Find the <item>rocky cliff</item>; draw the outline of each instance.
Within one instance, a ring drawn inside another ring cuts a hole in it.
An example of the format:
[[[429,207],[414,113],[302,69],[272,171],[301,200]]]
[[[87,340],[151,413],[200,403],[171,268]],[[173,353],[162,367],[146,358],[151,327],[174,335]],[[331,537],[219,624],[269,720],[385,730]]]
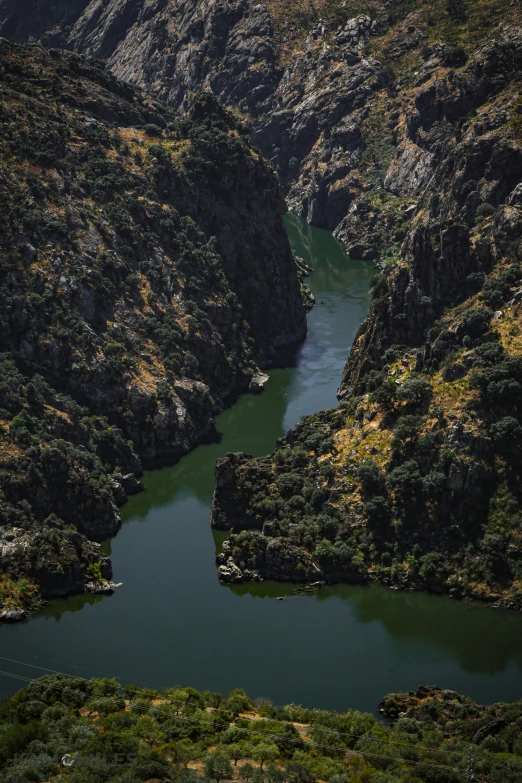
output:
[[[486,38],[493,40],[502,24],[517,24],[520,16],[518,3],[482,1],[470,5],[464,0],[401,1],[321,0],[309,4],[248,0],[80,0],[71,4],[53,0],[32,4],[0,0],[0,32],[16,40],[38,39],[103,59],[118,77],[149,90],[176,109],[188,110],[200,88],[213,93],[222,104],[235,107],[249,128],[253,140],[277,168],[291,208],[316,225],[333,230],[355,256],[371,260],[396,255],[418,198],[438,167],[452,124],[471,110],[481,90],[447,98],[440,92],[446,72],[458,72]],[[438,104],[427,124],[414,126],[414,116],[429,113],[428,103]],[[488,69],[479,78],[487,91]]]
[[[105,60],[116,75],[154,92],[164,101],[177,108],[188,107],[200,89],[206,89],[214,93],[222,103],[235,105],[248,112],[260,113],[277,86],[277,60],[272,17],[266,5],[252,0],[155,0],[149,3],[142,0],[78,0],[72,4],[58,0],[17,5],[9,0],[0,3],[0,33],[20,42],[26,41],[30,36]]]
[[[100,62],[38,46],[22,46],[2,40],[0,53],[1,145],[0,196],[2,204],[0,270],[2,350],[0,392],[0,613],[37,595],[59,595],[82,589],[109,589],[110,565],[95,542],[117,533],[120,523],[118,508],[130,493],[140,490],[141,465],[176,460],[211,429],[214,414],[248,385],[281,348],[304,338],[306,322],[297,269],[281,219],[285,208],[274,173],[245,140],[245,128],[208,95],[199,95],[184,118],[114,77]]]
[[[522,607],[522,498],[519,493],[521,348],[520,333],[522,210],[520,200],[522,160],[519,88],[522,48],[520,28],[505,26],[495,37],[470,52],[454,47],[450,63],[444,61],[444,49],[426,52],[426,61],[400,96],[395,118],[396,151],[383,180],[383,191],[368,201],[364,220],[344,221],[347,230],[365,225],[406,193],[410,207],[403,212],[402,241],[393,256],[382,256],[369,317],[360,329],[342,379],[339,409],[312,416],[281,440],[275,453],[261,460],[231,454],[218,464],[212,524],[232,531],[217,561],[223,581],[275,578],[297,581],[379,581],[396,588],[423,589],[488,600],[504,606]]]
[[[359,332],[341,381],[339,409],[310,417],[281,441],[276,453],[260,461],[232,454],[218,465],[212,524],[232,532],[217,562],[226,581],[268,577],[295,580],[376,580],[392,586],[432,590],[519,606],[522,602],[519,421],[518,393],[522,379],[519,337],[521,207],[520,203],[522,116],[520,6],[507,0],[450,0],[373,2],[322,0],[309,4],[215,0],[180,2],[92,2],[79,9],[76,20],[58,23],[53,4],[53,31],[42,32],[36,17],[16,26],[17,9],[0,0],[3,21],[20,35],[61,36],[62,45],[106,59],[112,71],[147,88],[178,109],[189,110],[200,87],[233,107],[250,136],[277,168],[290,208],[315,224],[335,231],[352,256],[374,261],[379,267],[370,314]]]

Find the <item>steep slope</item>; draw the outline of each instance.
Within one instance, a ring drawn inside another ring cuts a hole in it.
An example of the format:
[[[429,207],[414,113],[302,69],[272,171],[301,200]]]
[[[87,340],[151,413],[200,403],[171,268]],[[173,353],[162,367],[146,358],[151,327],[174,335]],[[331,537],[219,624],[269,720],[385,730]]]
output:
[[[281,218],[284,206],[274,174],[245,141],[244,128],[207,95],[199,96],[184,119],[117,79],[101,65],[72,54],[7,43],[1,42],[0,98],[2,111],[0,189],[2,207],[0,273],[2,347],[0,393],[0,617],[39,589],[48,596],[86,588],[99,589],[110,575],[110,564],[95,543],[118,531],[120,520],[117,506],[125,502],[127,493],[139,490],[140,465],[175,460],[208,433],[214,416],[237,393],[247,390],[258,369],[272,360],[278,349],[304,338],[306,324],[297,271]]]
[[[149,87],[176,107],[189,108],[200,85],[237,109],[255,142],[277,168],[291,208],[315,224],[335,231],[353,256],[375,261],[381,269],[370,314],[361,328],[341,381],[339,410],[316,415],[289,434],[272,457],[257,461],[238,454],[219,464],[213,525],[234,530],[219,559],[221,577],[228,582],[252,578],[376,580],[398,587],[423,588],[521,605],[519,450],[519,271],[521,151],[520,90],[521,49],[520,6],[507,1],[389,0],[386,4],[321,0],[311,3],[213,1],[100,3],[92,1],[63,38],[66,45],[106,58],[115,72]]]
[[[259,111],[276,87],[276,51],[273,38],[273,23],[266,5],[252,0],[156,0],[152,3],[141,0],[96,0],[78,2],[71,8],[66,3],[49,0],[36,7],[17,7],[9,0],[2,0],[0,7],[0,33],[23,42],[29,35],[105,60],[117,76],[155,92],[162,100],[177,108],[188,108],[200,88],[211,90],[223,104],[233,104],[247,111]]]
[[[47,0],[51,32],[42,32],[42,13],[0,0],[0,29],[6,35],[32,35],[105,60],[116,75],[150,90],[176,108],[188,109],[199,88],[212,92],[222,104],[234,106],[242,114],[254,141],[277,168],[292,209],[316,225],[334,230],[355,256],[375,259],[397,250],[403,235],[404,210],[420,195],[438,165],[446,135],[444,124],[433,118],[437,130],[420,139],[414,127],[404,129],[405,115],[410,113],[409,97],[417,82],[437,81],[439,70],[462,66],[480,43],[498,33],[499,24],[520,22],[520,6],[507,0],[480,0],[472,5],[464,0],[407,1],[319,0],[300,2],[241,0],[95,0],[79,6],[72,28],[69,13],[62,9],[63,25],[56,25],[58,3]],[[383,188],[390,196],[381,200]]]
[[[68,32],[89,4],[90,0],[2,0],[0,7],[0,28],[2,36],[19,43],[25,43],[32,40],[44,39],[47,44],[60,46],[65,44]]]
[[[340,391],[340,408],[312,416],[283,439],[274,455],[259,461],[235,454],[218,463],[213,525],[233,530],[218,559],[222,579],[229,581],[267,577],[297,581],[316,580],[379,581],[399,588],[426,589],[522,607],[522,526],[520,484],[520,393],[522,378],[521,318],[522,158],[519,115],[522,38],[519,28],[509,28],[482,47],[461,68],[438,68],[407,94],[408,105],[404,108],[403,147],[388,174],[388,187],[399,187],[406,173],[439,142],[439,163],[422,191],[397,259],[385,264],[374,282],[374,297],[369,316],[360,329],[346,367]],[[414,142],[418,152],[407,152]]]

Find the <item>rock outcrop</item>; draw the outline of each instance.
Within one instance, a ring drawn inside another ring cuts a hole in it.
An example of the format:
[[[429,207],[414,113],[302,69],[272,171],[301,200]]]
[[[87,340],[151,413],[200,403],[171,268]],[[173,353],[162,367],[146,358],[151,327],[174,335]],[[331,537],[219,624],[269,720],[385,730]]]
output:
[[[200,89],[211,91],[224,105],[232,104],[246,111],[258,113],[266,109],[277,84],[276,51],[272,18],[266,4],[250,0],[157,0],[151,3],[140,0],[77,0],[71,4],[58,0],[48,2],[15,4],[9,0],[2,0],[0,34],[22,43],[31,37],[104,60],[118,77],[152,91],[163,101],[178,109],[189,107]]]
[[[147,89],[175,108],[190,113],[201,104],[200,88],[235,109],[238,137],[246,132],[277,169],[290,208],[316,225],[333,230],[353,257],[371,260],[379,266],[370,314],[360,329],[341,381],[339,410],[314,415],[282,439],[273,455],[260,461],[234,454],[219,463],[212,519],[215,526],[232,532],[217,565],[226,581],[265,577],[360,581],[372,579],[394,587],[428,590],[522,606],[520,498],[518,476],[522,373],[520,344],[522,123],[520,88],[522,41],[519,4],[469,5],[460,0],[365,7],[326,2],[308,11],[280,3],[217,0],[100,2],[93,0],[59,23],[60,3],[52,4],[53,34],[62,45],[104,59],[114,73]],[[6,0],[0,0],[4,29],[49,40],[37,18],[16,21],[17,9]],[[277,344],[276,334],[268,340],[254,296],[251,329],[262,359],[264,343]],[[135,405],[153,419],[146,401],[136,392]],[[231,263],[229,278],[235,295],[239,279]],[[204,231],[226,244],[203,217]],[[278,335],[296,336],[276,320]],[[28,357],[34,348],[28,340],[20,348]],[[185,209],[196,220],[195,206]]]
[[[234,106],[247,124],[253,140],[277,168],[291,208],[314,224],[332,230],[355,254],[373,261],[399,249],[407,211],[431,181],[454,123],[483,101],[486,93],[497,88],[499,71],[511,72],[510,54],[491,51],[482,71],[476,62],[468,62],[472,45],[498,34],[498,18],[513,25],[520,21],[518,6],[507,6],[486,17],[480,8],[469,8],[463,16],[442,0],[434,0],[430,8],[416,0],[396,12],[380,1],[360,8],[329,2],[297,9],[282,4],[247,0],[90,0],[66,4],[59,0],[31,4],[0,0],[0,33],[20,41],[32,37],[102,59],[118,77],[145,88],[176,109],[188,110],[200,89],[213,93],[223,105]]]
[[[40,46],[24,46],[1,41],[0,95],[2,115],[0,185],[0,275],[2,344],[0,394],[0,539],[4,535],[0,597],[9,612],[24,603],[22,592],[35,601],[34,584],[43,598],[87,589],[110,590],[111,568],[97,543],[120,529],[119,509],[129,495],[141,491],[142,466],[174,461],[196,444],[212,427],[214,415],[240,392],[262,387],[260,368],[269,365],[281,348],[304,339],[306,324],[300,278],[281,218],[285,208],[274,172],[246,142],[244,127],[207,94],[200,94],[183,117],[117,79],[98,61]]]
[[[404,96],[396,130],[396,153],[384,177],[385,197],[363,209],[359,199],[353,222],[350,213],[338,233],[368,226],[390,199],[406,199],[400,247],[374,280],[374,295],[368,318],[359,330],[342,379],[339,409],[314,415],[287,434],[270,457],[255,460],[245,455],[229,455],[218,465],[212,524],[231,531],[218,562],[234,581],[276,577],[267,551],[277,542],[279,579],[295,579],[300,561],[302,580],[378,581],[395,588],[427,590],[489,601],[501,606],[522,608],[520,498],[517,485],[520,425],[519,387],[522,380],[520,333],[522,206],[520,199],[522,167],[518,80],[522,67],[522,34],[518,27],[504,30],[450,69],[438,55]]]

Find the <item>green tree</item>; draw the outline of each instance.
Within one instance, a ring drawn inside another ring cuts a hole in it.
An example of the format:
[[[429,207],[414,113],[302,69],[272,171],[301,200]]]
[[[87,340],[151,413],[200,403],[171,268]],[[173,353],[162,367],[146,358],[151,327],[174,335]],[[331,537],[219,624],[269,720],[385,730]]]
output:
[[[260,768],[263,769],[264,763],[275,761],[279,756],[279,749],[275,743],[267,743],[263,742],[254,747],[252,755],[254,759],[260,763]]]
[[[506,416],[493,424],[490,429],[490,433],[498,451],[505,453],[509,453],[516,450],[522,440],[522,428],[518,420],[511,416]]]
[[[406,415],[399,418],[394,428],[394,437],[392,441],[392,447],[395,451],[399,451],[406,446],[410,446],[417,440],[420,428],[422,424],[422,417],[411,415]]]
[[[364,505],[363,510],[364,515],[372,526],[382,525],[390,521],[391,513],[390,506],[384,496],[377,495],[372,498]]]
[[[385,482],[384,474],[378,465],[372,459],[362,460],[358,467],[357,476],[361,482],[364,492],[370,495],[382,494]]]
[[[391,471],[387,479],[388,488],[395,494],[395,498],[398,503],[405,506],[411,503],[417,496],[421,487],[421,477],[418,464],[413,460],[409,460]]]
[[[384,382],[379,388],[370,395],[370,401],[378,405],[386,411],[392,411],[395,406],[397,395],[397,386],[394,381],[389,379]]]
[[[431,385],[427,380],[420,378],[409,378],[400,386],[397,389],[396,395],[398,400],[406,402],[413,405],[416,404],[420,404],[425,397],[431,392]]]
[[[229,759],[223,752],[215,751],[206,756],[204,763],[205,774],[212,780],[218,783],[224,780],[229,780],[233,779],[234,775]]]
[[[253,777],[254,772],[254,768],[252,764],[248,762],[242,766],[241,771],[241,775],[245,782],[246,783],[250,783]]]
[[[204,755],[204,751],[202,746],[192,742],[190,739],[186,738],[175,742],[169,743],[169,748],[173,761],[179,766],[185,768],[189,762],[197,759]]]
[[[239,759],[245,758],[251,756],[251,746],[245,741],[240,742],[235,742],[230,744],[226,746],[226,752],[229,757],[234,760],[234,766],[236,766]]]
[[[297,761],[291,761],[285,766],[286,780],[290,783],[315,783],[316,777],[307,766]]]

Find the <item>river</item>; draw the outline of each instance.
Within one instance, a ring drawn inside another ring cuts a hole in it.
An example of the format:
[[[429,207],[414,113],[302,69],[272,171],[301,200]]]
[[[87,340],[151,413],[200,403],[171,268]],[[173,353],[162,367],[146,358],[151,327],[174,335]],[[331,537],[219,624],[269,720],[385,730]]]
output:
[[[369,264],[349,259],[331,235],[288,215],[287,226],[293,249],[316,269],[308,280],[318,304],[309,315],[309,335],[289,368],[273,370],[263,395],[242,397],[216,420],[217,441],[197,448],[175,466],[145,474],[146,492],[131,499],[125,509],[123,530],[106,546],[113,559],[115,579],[124,583],[112,597],[77,597],[53,603],[27,622],[0,628],[0,670],[31,679],[53,669],[81,677],[108,676],[157,688],[177,683],[224,693],[241,686],[253,697],[267,697],[277,704],[293,702],[308,706],[342,710],[352,708],[373,712],[384,694],[435,683],[464,693],[483,703],[522,698],[522,615],[463,603],[445,597],[392,591],[376,586],[334,586],[310,596],[292,596],[293,586],[266,583],[229,587],[220,585],[214,561],[221,538],[208,526],[216,459],[232,450],[261,456],[272,450],[276,440],[305,414],[336,404],[336,392],[347,352],[369,305],[368,281],[374,271]],[[0,696],[14,693],[24,682],[0,673]]]

